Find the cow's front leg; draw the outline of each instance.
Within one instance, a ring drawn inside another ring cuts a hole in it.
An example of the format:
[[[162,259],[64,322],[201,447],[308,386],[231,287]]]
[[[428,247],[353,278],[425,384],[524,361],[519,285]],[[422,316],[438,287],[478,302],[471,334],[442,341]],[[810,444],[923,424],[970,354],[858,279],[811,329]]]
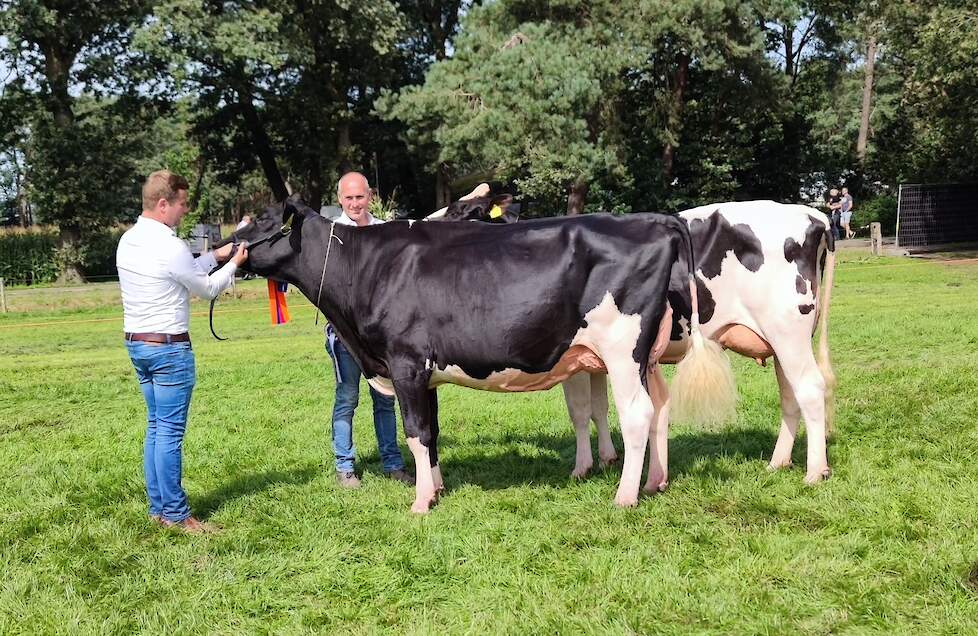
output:
[[[435,392],[427,386],[431,371],[412,369],[402,375],[396,373],[392,364],[392,379],[397,400],[400,406],[405,434],[409,448],[414,456],[416,472],[416,498],[411,508],[412,512],[423,514],[428,512],[437,499],[437,492],[433,468],[438,462],[436,440],[437,426],[432,426],[433,419],[432,405],[436,403],[430,394]]]
[[[649,461],[648,478],[642,490],[648,493],[658,493],[664,491],[668,484],[668,439],[669,417],[669,397],[668,390],[660,365],[656,364],[648,372],[648,382],[650,395],[654,409],[654,414],[650,434]]]
[[[431,465],[433,484],[437,498],[444,490],[444,486],[440,466],[440,461],[438,455],[438,446],[439,430],[437,389],[428,389],[429,403],[429,410],[431,414],[431,420],[432,440],[430,448],[432,449],[431,453],[432,460]]]

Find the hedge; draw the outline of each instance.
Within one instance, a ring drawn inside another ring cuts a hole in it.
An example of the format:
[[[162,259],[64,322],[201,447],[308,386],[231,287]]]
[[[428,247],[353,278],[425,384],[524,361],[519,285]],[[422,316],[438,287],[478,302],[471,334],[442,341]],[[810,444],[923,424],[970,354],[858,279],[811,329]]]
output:
[[[10,284],[29,284],[48,283],[56,280],[59,273],[56,258],[59,234],[57,228],[42,227],[27,229],[11,229],[0,231],[0,276]],[[117,272],[115,265],[115,252],[120,237],[126,228],[112,228],[89,237],[85,245],[82,269],[85,276],[93,278],[116,276]]]

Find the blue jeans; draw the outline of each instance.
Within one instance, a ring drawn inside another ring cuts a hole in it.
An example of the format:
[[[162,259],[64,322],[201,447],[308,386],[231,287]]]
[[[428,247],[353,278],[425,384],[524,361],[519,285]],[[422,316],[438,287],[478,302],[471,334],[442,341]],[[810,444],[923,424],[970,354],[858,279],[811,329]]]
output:
[[[359,398],[359,386],[362,373],[356,361],[338,338],[328,336],[326,346],[327,351],[333,360],[336,377],[335,397],[332,418],[332,438],[336,470],[340,472],[351,472],[354,468],[355,448],[353,442],[352,420]],[[394,398],[381,394],[370,386],[370,394],[372,399],[374,426],[384,471],[388,472],[404,468],[404,463],[397,442],[397,432],[394,408]]]
[[[149,503],[149,514],[159,516],[168,521],[179,522],[190,516],[188,500],[181,484],[182,464],[182,448],[192,391],[195,384],[195,358],[189,342],[165,344],[149,344],[142,342],[125,342],[147,407],[147,426],[144,447],[144,472]]]

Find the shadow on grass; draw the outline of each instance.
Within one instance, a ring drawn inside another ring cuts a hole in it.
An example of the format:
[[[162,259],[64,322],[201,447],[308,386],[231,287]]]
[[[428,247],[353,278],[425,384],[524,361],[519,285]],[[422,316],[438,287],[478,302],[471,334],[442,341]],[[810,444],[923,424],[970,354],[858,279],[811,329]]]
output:
[[[497,437],[483,437],[486,447],[470,442],[463,444],[450,436],[441,435],[439,446],[444,456],[449,451],[441,466],[450,485],[473,484],[485,489],[501,489],[523,484],[550,485],[556,486],[568,484],[574,464],[576,444],[573,434],[559,435],[505,433]],[[729,431],[701,432],[678,435],[669,440],[670,481],[687,476],[724,480],[733,479],[734,474],[725,463],[729,461],[768,461],[776,440],[776,431],[763,429],[737,429]],[[623,453],[620,435],[613,435],[615,445],[619,452],[619,461],[605,470],[592,469],[592,478],[619,480]],[[793,457],[796,464],[804,465],[805,451],[803,438],[796,441]],[[508,446],[510,450],[498,450],[499,446]],[[642,484],[646,475],[643,468]]]
[[[276,470],[240,475],[229,479],[226,483],[216,490],[192,501],[192,508],[196,517],[204,519],[209,518],[226,503],[231,500],[267,490],[279,485],[296,485],[310,482],[318,475],[322,473],[320,464],[311,463],[286,471]]]

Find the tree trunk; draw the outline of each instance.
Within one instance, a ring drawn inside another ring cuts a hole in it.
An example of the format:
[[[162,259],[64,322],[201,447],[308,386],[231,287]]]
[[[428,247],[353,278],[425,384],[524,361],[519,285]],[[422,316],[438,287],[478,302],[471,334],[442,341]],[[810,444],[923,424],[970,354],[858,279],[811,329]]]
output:
[[[857,157],[860,163],[864,163],[868,138],[871,106],[874,77],[874,69],[877,43],[875,35],[871,35],[869,38],[865,70],[865,77],[863,91],[861,118],[857,142]]]
[[[444,164],[440,164],[436,173],[436,189],[435,193],[436,197],[434,209],[438,210],[451,204],[451,193],[449,185],[449,179],[446,168]]]
[[[671,137],[664,146],[662,155],[663,173],[664,181],[667,185],[672,182],[675,146],[673,140],[678,138],[682,123],[683,100],[688,81],[688,74],[690,59],[688,55],[684,53],[679,55],[677,71],[675,75],[667,127],[667,134]]]
[[[351,136],[351,126],[349,120],[344,120],[337,123],[336,136],[337,134],[336,150],[339,170],[341,175],[355,169],[350,159],[352,145]]]
[[[82,269],[81,259],[78,252],[81,248],[81,233],[79,228],[73,224],[62,223],[59,227],[59,249],[62,255],[61,269],[56,284],[71,284],[84,283],[85,279]]]
[[[589,182],[582,175],[572,184],[569,190],[566,212],[567,216],[572,216],[582,214],[589,188]]]
[[[42,39],[39,43],[45,59],[45,74],[49,87],[49,93],[44,99],[45,107],[52,115],[58,135],[67,140],[74,135],[75,119],[72,109],[72,99],[68,91],[71,68],[77,53],[63,44],[49,39]],[[57,212],[59,231],[59,249],[61,256],[61,269],[58,279],[59,283],[77,283],[85,281],[80,260],[81,234],[76,217],[73,199],[69,198]],[[62,161],[71,160],[65,156]]]
[[[289,194],[285,182],[277,165],[276,157],[267,133],[251,97],[246,91],[238,90],[239,102],[246,124],[252,137],[259,160],[269,186],[276,200],[281,201],[285,200]]]
[[[198,156],[196,163],[197,172],[193,188],[193,195],[188,204],[188,209],[195,212],[202,196],[202,184],[206,168],[206,163],[203,156]]]

